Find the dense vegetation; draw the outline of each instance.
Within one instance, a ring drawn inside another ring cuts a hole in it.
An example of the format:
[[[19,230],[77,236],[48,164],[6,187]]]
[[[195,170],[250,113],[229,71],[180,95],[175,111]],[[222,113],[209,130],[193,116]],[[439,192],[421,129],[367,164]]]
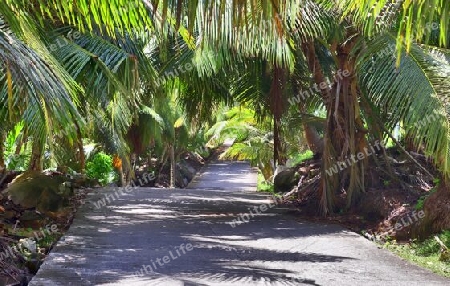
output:
[[[53,169],[97,177],[103,185],[116,179],[122,184],[130,184],[138,170],[157,174],[170,162],[171,186],[175,185],[176,163],[186,151],[201,153],[218,146],[227,138],[235,138],[235,144],[222,157],[250,159],[268,183],[283,166],[297,164],[312,157],[320,162],[320,173],[314,186],[320,213],[326,215],[354,208],[364,197],[368,188],[367,171],[377,158],[364,151],[380,143],[389,141],[420,169],[439,183],[436,194],[445,200],[449,198],[450,160],[450,120],[447,96],[450,89],[450,2],[437,0],[412,1],[392,0],[191,1],[61,0],[36,1],[6,0],[0,3],[0,159],[0,172]],[[432,162],[434,170],[426,170],[411,154],[412,150]],[[377,149],[385,157],[390,180],[399,180],[384,149]],[[347,160],[349,166],[338,172],[330,171]],[[439,231],[448,227],[448,219],[431,230]],[[426,203],[422,202],[432,225],[439,216],[430,216]],[[344,210],[336,197],[345,195]],[[111,164],[116,168],[117,178],[111,172]],[[303,158],[301,153],[313,152]]]

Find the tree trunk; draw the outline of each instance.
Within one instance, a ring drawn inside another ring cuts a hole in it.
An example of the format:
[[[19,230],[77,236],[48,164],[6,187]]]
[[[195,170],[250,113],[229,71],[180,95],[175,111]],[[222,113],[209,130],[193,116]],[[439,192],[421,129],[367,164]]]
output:
[[[318,155],[323,155],[324,145],[323,139],[320,135],[316,128],[305,122],[304,122],[302,123],[305,135],[306,142],[309,148],[314,154],[315,156]]]
[[[1,131],[0,132],[0,173],[2,173],[6,171],[5,161],[4,160],[5,152],[5,148],[4,143],[6,139],[5,133]]]
[[[284,154],[283,149],[281,138],[281,118],[284,110],[283,97],[283,89],[285,82],[285,77],[284,70],[279,67],[274,67],[272,82],[269,97],[269,103],[273,117],[274,124],[273,128],[274,138],[274,161],[275,169],[279,165],[285,165],[286,161],[286,158]]]
[[[322,182],[319,190],[321,198],[321,212],[326,215],[334,212],[334,203],[336,194],[342,189],[346,189],[347,199],[347,208],[353,205],[364,191],[364,167],[367,163],[367,157],[356,162],[357,154],[363,151],[367,143],[365,137],[366,132],[359,114],[359,107],[356,78],[354,74],[355,62],[349,55],[355,43],[355,39],[342,45],[336,45],[337,62],[338,70],[329,89],[321,89],[323,99],[327,112],[322,163]],[[315,84],[320,85],[328,82],[323,73],[315,53],[314,43],[310,43],[303,46],[303,51],[307,57],[310,70],[314,71],[313,76]]]
[[[344,162],[345,169],[343,173],[348,179],[348,186],[343,186],[343,176],[340,176],[341,182],[338,187],[346,187],[347,197],[347,208],[353,206],[360,198],[364,190],[364,166],[367,166],[368,161],[368,156],[373,155],[366,151],[367,142],[365,136],[367,132],[364,127],[363,122],[360,116],[360,109],[357,88],[357,79],[355,75],[355,58],[349,56],[355,44],[355,40],[347,42],[345,45],[340,45],[337,50],[338,66],[338,73],[335,79],[336,83],[332,91],[332,99],[329,103],[330,116],[327,120],[327,128],[326,133],[330,135],[330,142],[333,146],[338,164]],[[362,159],[359,159],[359,152],[364,155]],[[351,76],[343,76],[348,73]]]
[[[132,152],[130,156],[131,160],[131,169],[134,170],[136,169],[137,160],[137,156],[136,152]]]
[[[43,144],[38,140],[33,140],[32,147],[32,152],[30,160],[29,169],[31,171],[39,171],[39,172],[43,170],[42,154]]]
[[[85,174],[86,164],[86,158],[83,144],[82,137],[81,128],[80,128],[78,123],[75,120],[75,124],[77,135],[77,143],[79,154],[80,173],[83,174]]]
[[[280,131],[280,119],[276,116],[274,115],[273,121],[274,145],[274,160],[275,166],[280,165],[282,165],[280,156],[281,150]]]
[[[127,186],[127,184],[125,176],[123,169],[123,165],[121,165],[118,169],[119,178],[120,182],[120,186],[123,187]]]
[[[21,136],[21,138],[17,144],[15,151],[15,155],[20,155],[22,148],[26,141],[28,137],[27,132],[27,128],[25,127]]]
[[[175,175],[176,170],[175,153],[175,149],[173,144],[172,144],[169,146],[170,150],[170,165],[171,163],[170,172],[170,186],[171,188],[175,188],[175,179],[176,173]]]
[[[123,180],[124,186],[128,186],[135,178],[135,174],[134,169],[131,163],[131,156],[126,155],[128,156],[124,157],[121,157],[122,161]]]

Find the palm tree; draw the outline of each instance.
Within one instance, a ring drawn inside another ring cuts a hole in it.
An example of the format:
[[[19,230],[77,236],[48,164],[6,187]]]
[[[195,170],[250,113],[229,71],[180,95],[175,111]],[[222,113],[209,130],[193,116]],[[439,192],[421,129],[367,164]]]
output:
[[[187,87],[199,92],[194,94],[184,94],[181,102],[202,102],[202,113],[206,113],[213,104],[219,101],[232,102],[230,95],[243,102],[251,100],[264,102],[261,111],[267,111],[273,116],[275,161],[282,164],[279,132],[280,122],[287,109],[286,94],[299,92],[315,83],[320,86],[327,78],[346,71],[353,76],[337,77],[329,89],[321,89],[297,107],[303,113],[318,96],[327,111],[324,137],[322,182],[320,186],[322,213],[333,212],[333,196],[342,187],[347,188],[348,206],[355,204],[364,191],[364,171],[368,160],[362,160],[350,166],[342,175],[325,176],[325,171],[337,162],[358,154],[369,144],[368,140],[382,139],[401,120],[417,144],[424,143],[426,154],[432,157],[446,180],[450,172],[448,157],[448,115],[444,96],[448,86],[448,22],[449,4],[439,0],[411,1],[332,0],[302,1],[233,1],[231,5],[226,1],[158,1],[136,1],[132,7],[124,0],[115,1],[111,4],[99,3],[93,0],[80,0],[74,5],[65,5],[60,1],[41,1],[35,6],[42,9],[30,9],[18,0],[9,0],[2,7],[1,13],[18,35],[24,25],[14,19],[21,10],[37,22],[51,18],[56,26],[67,23],[92,36],[94,30],[96,36],[111,42],[125,35],[153,33],[161,47],[166,48],[169,40],[176,39],[175,49],[181,61],[194,55],[214,53],[214,58],[207,57],[196,64],[194,80]],[[132,123],[125,112],[122,121],[109,123],[120,143],[123,132]],[[103,68],[108,65],[98,64],[117,91],[110,94],[119,96],[121,104],[125,105],[123,88]],[[436,110],[436,120],[426,126],[417,127],[424,115]],[[64,76],[68,72],[60,71],[61,78],[68,78],[62,86],[87,87]],[[187,83],[193,73],[185,73],[178,78]],[[234,90],[228,88],[235,79],[239,83]],[[259,86],[254,78],[267,78]],[[160,49],[161,57],[169,56]],[[396,49],[386,51],[394,43]],[[429,24],[438,23],[436,30]],[[415,84],[421,88],[411,89]],[[118,113],[102,112],[109,115]],[[229,92],[216,92],[225,89]],[[115,45],[122,47],[120,41]]]
[[[81,33],[74,28],[60,23],[67,22],[63,17],[51,24],[40,26],[37,21],[43,20],[57,11],[52,11],[53,7],[43,10],[45,14],[37,14],[18,1],[8,1],[0,6],[2,40],[3,39],[1,64],[4,71],[2,81],[7,82],[0,98],[3,104],[1,115],[14,121],[24,120],[28,134],[33,140],[33,151],[29,169],[42,169],[42,155],[45,145],[51,146],[53,134],[62,134],[63,139],[75,143],[79,151],[80,169],[83,173],[85,162],[82,137],[88,133],[106,143],[113,152],[125,154],[127,149],[124,138],[124,134],[131,123],[132,116],[137,106],[136,91],[139,72],[150,76],[149,63],[144,55],[142,43],[132,36],[117,33],[109,28],[109,35],[103,34],[101,29],[94,28],[88,33]],[[89,119],[94,120],[94,124],[88,127],[85,122]],[[86,23],[80,30],[86,31],[90,23]],[[29,69],[34,66],[31,61],[38,63],[36,69]],[[26,94],[28,98],[19,97],[18,94]],[[112,27],[118,23],[107,23]]]
[[[5,17],[0,19],[0,63],[2,87],[0,94],[0,117],[3,122],[10,122],[10,128],[19,121],[23,120],[28,131],[28,136],[32,137],[34,144],[32,161],[30,165],[35,169],[41,169],[41,161],[42,147],[46,137],[53,132],[59,130],[60,126],[66,126],[72,121],[74,117],[79,116],[75,103],[78,97],[79,87],[53,57],[42,51],[46,48],[36,35],[36,31],[27,19],[20,17],[14,18],[10,16],[14,13],[3,3],[1,12]],[[25,40],[33,44],[28,44]]]

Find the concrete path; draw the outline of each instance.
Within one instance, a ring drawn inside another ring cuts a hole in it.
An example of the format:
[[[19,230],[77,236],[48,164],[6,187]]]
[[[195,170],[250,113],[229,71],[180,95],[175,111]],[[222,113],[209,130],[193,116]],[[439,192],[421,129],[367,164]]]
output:
[[[450,281],[406,262],[359,236],[338,226],[298,221],[292,213],[273,204],[266,195],[255,193],[256,175],[246,163],[236,162],[232,163],[216,162],[209,165],[187,189],[168,190],[145,188],[136,188],[99,208],[95,206],[108,190],[101,190],[90,196],[90,202],[80,210],[71,228],[50,254],[30,285],[186,285],[366,285],[450,285]],[[242,223],[236,222],[239,217]]]

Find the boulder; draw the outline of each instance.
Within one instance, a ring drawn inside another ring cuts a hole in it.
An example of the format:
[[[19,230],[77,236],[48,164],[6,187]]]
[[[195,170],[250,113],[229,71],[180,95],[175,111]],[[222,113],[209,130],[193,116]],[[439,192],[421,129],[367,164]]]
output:
[[[196,173],[196,172],[195,168],[191,167],[187,162],[182,161],[179,165],[179,171],[188,181],[189,182],[193,179]]]
[[[72,183],[72,187],[74,188],[91,187],[99,187],[100,185],[99,181],[97,179],[93,179],[89,178],[84,174],[77,174],[69,176],[71,177],[70,182]]]
[[[287,168],[277,173],[274,178],[274,191],[282,193],[283,192],[288,192],[290,191],[297,185],[298,181],[298,175],[296,171],[296,168]]]
[[[34,172],[27,172],[17,177],[3,192],[8,195],[9,199],[13,201],[13,203],[19,205],[24,208],[35,208],[40,212],[44,213],[51,212],[55,212],[67,205],[69,197],[73,194],[72,186],[67,177],[59,175],[50,176],[32,171]]]
[[[178,164],[176,169],[175,176],[175,183],[176,187],[183,188],[187,186],[187,184],[185,184],[185,178],[181,170],[182,169]]]
[[[31,210],[25,210],[19,219],[22,227],[27,228],[38,229],[44,226],[45,226],[46,222],[44,217],[35,211]]]

